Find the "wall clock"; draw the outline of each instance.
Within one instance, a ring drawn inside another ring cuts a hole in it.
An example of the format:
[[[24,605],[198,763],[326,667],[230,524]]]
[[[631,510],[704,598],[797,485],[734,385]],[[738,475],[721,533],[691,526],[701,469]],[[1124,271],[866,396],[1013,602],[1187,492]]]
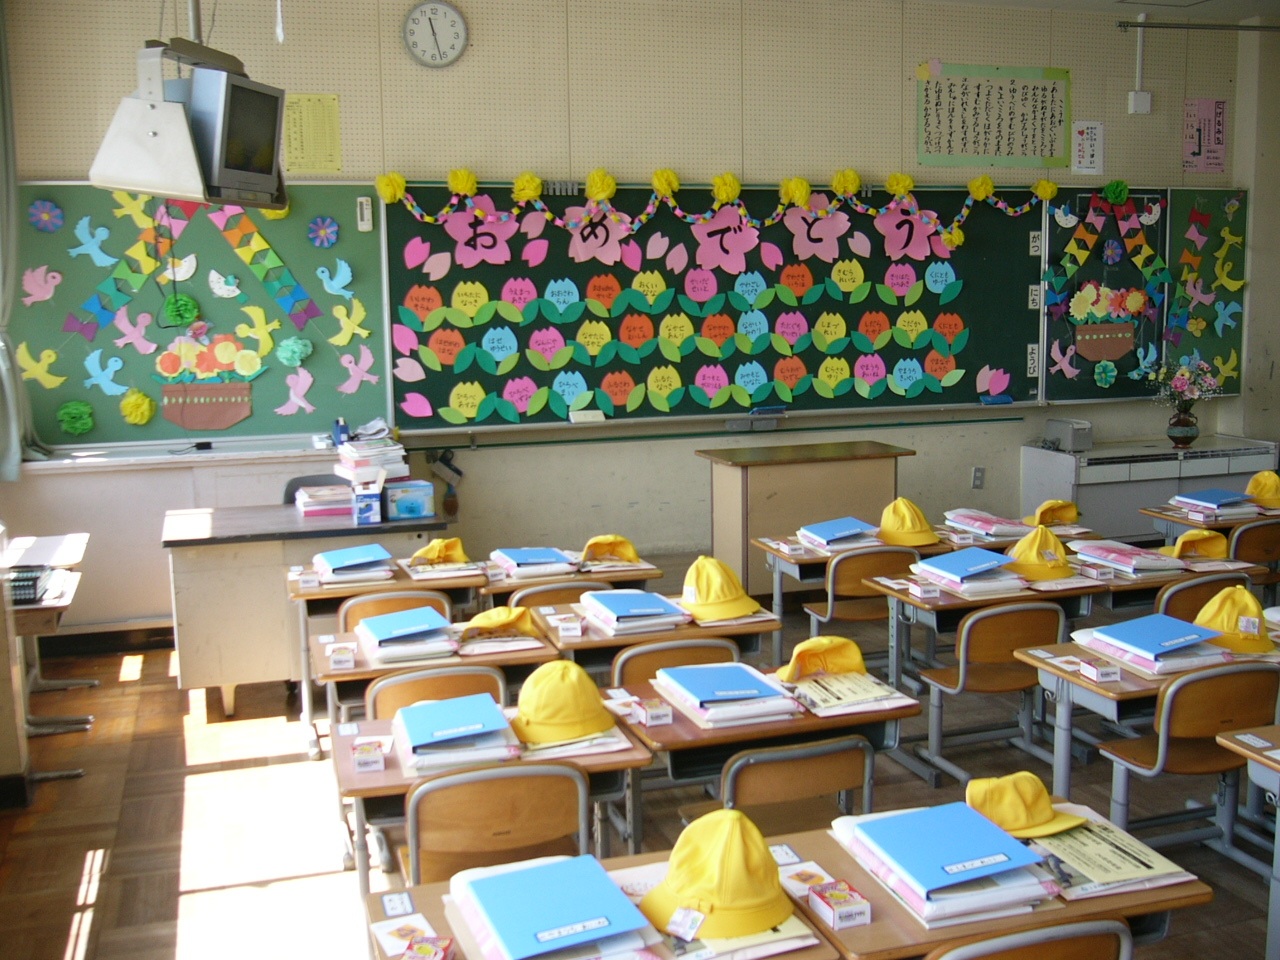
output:
[[[410,54],[424,66],[438,68],[449,66],[462,56],[468,44],[468,29],[465,19],[459,9],[451,3],[440,0],[433,0],[418,4],[409,11],[404,22],[403,33],[404,42]]]

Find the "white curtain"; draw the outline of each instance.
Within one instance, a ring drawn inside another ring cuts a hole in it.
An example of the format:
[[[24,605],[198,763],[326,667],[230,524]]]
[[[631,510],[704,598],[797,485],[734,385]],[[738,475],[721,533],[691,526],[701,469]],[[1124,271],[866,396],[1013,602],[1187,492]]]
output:
[[[16,290],[18,262],[17,251],[18,226],[21,215],[18,200],[11,90],[7,47],[8,41],[2,0],[0,0],[0,481],[18,480],[22,459],[47,459],[48,452],[35,433],[24,387],[14,361],[14,352],[7,331]]]

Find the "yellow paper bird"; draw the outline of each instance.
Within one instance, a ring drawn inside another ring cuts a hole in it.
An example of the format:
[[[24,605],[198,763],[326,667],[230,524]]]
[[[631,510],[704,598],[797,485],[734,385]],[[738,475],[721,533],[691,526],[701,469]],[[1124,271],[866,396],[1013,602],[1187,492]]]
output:
[[[271,331],[281,329],[281,321],[275,320],[267,322],[264,308],[253,306],[245,306],[240,309],[253,321],[252,325],[244,323],[238,324],[235,329],[236,334],[242,338],[256,340],[258,344],[255,352],[261,357],[266,357],[274,347],[274,342]]]
[[[1224,363],[1223,359],[1219,356],[1214,356],[1214,363],[1217,369],[1217,378],[1220,384],[1225,382],[1228,378],[1239,378],[1238,367],[1238,356],[1236,351],[1233,347],[1228,360]]]
[[[59,357],[53,349],[46,349],[42,351],[38,362],[32,358],[25,340],[17,346],[16,354],[22,373],[22,380],[34,380],[46,389],[53,389],[60,386],[68,378],[52,374],[49,369],[52,364]]]
[[[344,347],[349,344],[353,336],[358,335],[362,338],[367,338],[372,334],[370,330],[359,325],[366,319],[366,312],[359,298],[353,298],[350,316],[345,305],[338,305],[333,308],[333,315],[341,322],[341,329],[337,334],[329,338],[330,343],[339,347]]]

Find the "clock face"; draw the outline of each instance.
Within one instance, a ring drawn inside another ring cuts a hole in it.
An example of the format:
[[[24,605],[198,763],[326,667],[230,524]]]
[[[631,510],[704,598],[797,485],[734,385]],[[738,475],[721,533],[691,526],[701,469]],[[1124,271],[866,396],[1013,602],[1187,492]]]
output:
[[[468,40],[468,31],[465,19],[456,7],[446,2],[423,2],[411,9],[406,17],[403,30],[404,42],[409,52],[422,64],[429,67],[445,67],[455,62],[465,51]]]

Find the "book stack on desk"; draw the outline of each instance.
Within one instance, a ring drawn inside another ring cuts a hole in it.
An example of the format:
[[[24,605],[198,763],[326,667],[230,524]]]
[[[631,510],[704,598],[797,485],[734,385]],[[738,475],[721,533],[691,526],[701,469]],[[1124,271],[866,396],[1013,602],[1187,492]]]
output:
[[[790,718],[803,710],[798,702],[786,694],[780,682],[761,673],[749,665],[737,662],[681,666],[660,669],[652,682],[654,688],[697,725],[707,729],[771,721]]]
[[[385,663],[421,659],[452,654],[458,650],[458,641],[450,635],[449,622],[434,608],[425,606],[365,618],[355,625],[354,632],[364,645],[371,661]]]
[[[836,716],[894,708],[915,703],[914,699],[903,694],[883,681],[869,674],[868,673],[819,674],[803,678],[790,685],[792,695],[810,712],[819,717]]]
[[[859,817],[840,817],[832,824],[836,840],[896,898],[926,929],[1031,912],[1036,904],[1059,894],[1059,886],[1031,867],[1043,858],[961,801],[932,807]]]
[[[1021,576],[999,568],[1013,561],[1011,557],[978,547],[971,547],[925,559],[910,567],[915,573],[937,584],[948,591],[967,598],[973,598],[1015,593],[1025,589],[1027,584]]]
[[[579,563],[561,549],[545,547],[533,548],[504,548],[491,551],[490,558],[507,577],[519,579],[530,579],[542,577],[567,575],[576,572]]]
[[[1259,515],[1259,507],[1245,493],[1218,488],[1202,490],[1175,495],[1169,503],[1185,510],[1189,519],[1201,522],[1220,520],[1245,520]]]
[[[389,438],[368,440],[350,440],[338,445],[339,462],[334,465],[334,474],[352,483],[367,483],[377,480],[381,469],[386,471],[386,480],[404,479],[411,476],[403,445]]]
[[[797,539],[803,544],[817,549],[830,551],[845,549],[878,542],[874,536],[877,528],[853,517],[842,517],[837,519],[810,524],[800,527],[796,532]]]
[[[300,514],[304,517],[331,516],[350,516],[353,510],[354,498],[353,488],[347,484],[300,487],[295,494],[295,505]]]
[[[346,583],[373,582],[390,579],[394,576],[390,553],[379,544],[364,544],[359,546],[323,552],[313,556],[313,567],[322,583]]]
[[[1031,531],[1032,527],[1019,520],[1003,518],[987,512],[973,509],[960,508],[946,511],[944,515],[946,525],[954,529],[991,539],[1023,536]]]
[[[1074,632],[1073,639],[1081,645],[1138,672],[1161,676],[1228,662],[1232,659],[1230,651],[1205,642],[1221,634],[1215,631],[1162,614],[1152,614],[1131,620]]]
[[[621,589],[606,591],[588,591],[583,593],[580,602],[584,614],[591,623],[610,636],[621,636],[669,629],[688,622],[692,619],[691,614],[665,596],[637,589]]]
[[[1105,540],[1072,540],[1066,545],[1083,560],[1113,568],[1122,574],[1132,577],[1138,577],[1147,574],[1160,574],[1187,568],[1185,562],[1175,557],[1122,542]]]
[[[489,694],[482,693],[463,697],[415,703],[397,710],[392,721],[393,742],[403,771],[420,772],[445,767],[504,760],[520,756],[520,743],[501,709]]]

